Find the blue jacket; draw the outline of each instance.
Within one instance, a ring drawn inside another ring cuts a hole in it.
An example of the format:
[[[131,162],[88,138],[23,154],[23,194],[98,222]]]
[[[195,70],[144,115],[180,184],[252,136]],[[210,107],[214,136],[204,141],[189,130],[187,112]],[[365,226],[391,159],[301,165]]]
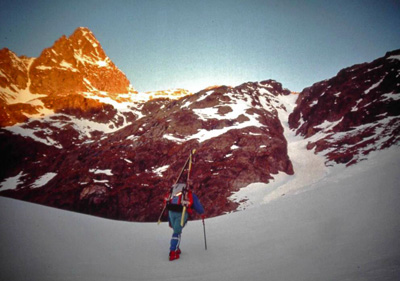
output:
[[[174,229],[174,233],[180,234],[182,230],[182,227],[180,223],[181,221],[181,212],[173,211],[169,210],[168,214],[168,218],[169,226]],[[199,200],[197,196],[192,192],[191,191],[193,202],[191,208],[188,209],[185,215],[185,224],[186,224],[188,217],[188,215],[192,213],[192,210],[195,210],[197,213],[202,214],[204,213],[204,209]]]
[[[193,203],[192,207],[197,213],[202,214],[204,213],[204,209],[199,200],[197,196],[193,193],[192,192],[193,199]]]
[[[204,213],[204,209],[198,198],[193,192],[189,191],[192,203],[190,208],[187,209],[187,212],[191,215],[193,210],[197,212],[198,214],[202,214]],[[181,199],[174,199],[175,202],[169,205],[167,205],[167,209],[170,211],[178,212],[181,213],[182,211],[182,205],[176,203]]]

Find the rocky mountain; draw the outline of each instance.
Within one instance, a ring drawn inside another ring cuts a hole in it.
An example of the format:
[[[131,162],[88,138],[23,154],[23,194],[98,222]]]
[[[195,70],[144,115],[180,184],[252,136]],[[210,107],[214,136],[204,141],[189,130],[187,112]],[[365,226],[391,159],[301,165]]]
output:
[[[383,57],[368,63],[358,64],[342,70],[333,78],[316,83],[310,87],[303,90],[300,94],[293,112],[289,118],[289,125],[299,134],[310,140],[308,145],[308,149],[315,149],[315,153],[323,153],[327,159],[327,163],[344,163],[350,165],[364,159],[372,151],[386,148],[392,145],[399,144],[400,136],[400,49],[389,53]]]
[[[18,182],[16,190],[2,191],[3,195],[57,207],[111,218],[141,221],[156,220],[162,207],[162,198],[176,178],[191,149],[197,149],[196,160],[191,176],[194,182],[194,188],[208,209],[208,215],[218,215],[235,209],[237,204],[227,199],[232,192],[255,181],[267,182],[280,171],[293,175],[293,168],[287,154],[287,146],[278,112],[287,112],[281,100],[291,93],[273,80],[257,83],[247,83],[234,88],[226,86],[203,91],[177,100],[163,98],[146,101],[139,109],[132,110],[132,121],[125,120],[125,125],[119,129],[99,128],[100,124],[89,120],[81,121],[66,114],[55,114],[47,118],[33,120],[21,126],[8,127],[0,133],[0,140],[6,168],[2,170],[2,178],[12,178]]]
[[[88,28],[79,28],[69,37],[63,36],[55,42],[53,46],[44,50],[38,58],[19,57],[9,49],[1,49],[0,54],[0,105],[1,109],[0,120],[0,126],[8,126],[27,121],[29,117],[35,116],[46,115],[52,112],[63,112],[94,115],[103,115],[104,107],[111,112],[113,110],[95,99],[87,97],[107,97],[117,101],[125,100],[123,94],[135,92],[126,76],[114,64],[106,55],[100,44]]]
[[[252,183],[259,182],[267,183],[277,174],[281,172],[291,175],[295,173],[289,156],[285,128],[290,127],[309,141],[308,148],[326,155],[327,165],[338,163],[352,164],[363,159],[370,151],[398,144],[399,126],[399,65],[400,51],[394,51],[373,62],[354,66],[340,71],[336,77],[317,83],[295,95],[275,81],[249,82],[235,87],[213,86],[194,94],[182,89],[143,93],[135,92],[125,77],[106,56],[99,43],[88,29],[79,28],[72,36],[59,39],[37,59],[19,57],[3,48],[0,63],[1,122],[3,127],[0,131],[0,195],[79,212],[115,219],[141,221],[156,221],[161,210],[164,195],[176,178],[190,151],[196,148],[195,163],[192,171],[193,187],[207,209],[207,216],[213,216],[236,210],[238,204],[228,198],[232,193]],[[292,109],[297,97],[296,108]]]
[[[130,82],[126,77],[114,64],[106,55],[99,43],[90,30],[86,28],[79,28],[69,37],[63,36],[55,42],[53,46],[44,50],[38,58],[34,60],[30,69],[31,84],[30,87],[31,92],[35,94],[45,94],[49,96],[67,96],[71,94],[76,94],[84,92],[100,91],[107,92],[111,98],[116,98],[115,94],[129,92]]]

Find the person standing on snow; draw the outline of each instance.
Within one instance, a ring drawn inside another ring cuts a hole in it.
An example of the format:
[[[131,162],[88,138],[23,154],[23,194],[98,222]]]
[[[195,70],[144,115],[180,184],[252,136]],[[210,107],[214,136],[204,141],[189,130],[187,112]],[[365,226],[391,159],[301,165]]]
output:
[[[197,196],[190,190],[186,190],[185,199],[182,199],[182,191],[187,185],[180,183],[174,185],[172,193],[167,195],[165,199],[168,212],[168,217],[169,225],[173,230],[172,237],[170,243],[170,247],[169,260],[171,261],[177,259],[179,259],[181,251],[179,247],[183,227],[186,225],[188,218],[193,212],[193,210],[202,215],[202,219],[204,219],[204,209],[199,200]],[[182,227],[181,223],[182,215],[183,211],[183,206],[186,206],[186,211],[184,215],[184,223]]]

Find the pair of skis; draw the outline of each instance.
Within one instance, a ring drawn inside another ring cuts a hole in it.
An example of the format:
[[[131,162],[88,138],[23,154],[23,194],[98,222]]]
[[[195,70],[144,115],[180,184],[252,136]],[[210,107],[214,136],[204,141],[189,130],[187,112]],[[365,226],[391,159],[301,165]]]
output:
[[[175,182],[175,184],[171,186],[170,193],[168,199],[165,203],[161,213],[158,220],[158,224],[159,224],[161,223],[161,219],[165,211],[167,204],[170,198],[171,199],[173,188],[179,181],[185,169],[187,168],[187,182],[185,187],[183,188],[182,193],[182,202],[186,202],[187,200],[187,192],[186,192],[189,185],[191,168],[192,168],[193,155],[197,152],[194,148],[192,151],[191,149],[189,156],[186,161]],[[184,224],[184,219],[187,207],[186,204],[183,204],[183,208],[181,220],[181,226],[185,225]]]
[[[193,159],[193,155],[197,152],[194,148],[190,153],[189,156],[186,161],[176,180],[174,185],[171,186],[169,196],[163,207],[163,208],[158,220],[158,226],[161,222],[161,219],[165,211],[167,204],[167,202],[171,199],[173,191],[174,186],[178,183],[185,169],[187,168],[187,182],[185,187],[183,188],[182,193],[182,200],[180,201],[184,202],[187,201],[186,194],[186,190],[189,186],[190,180],[190,174],[192,166]],[[182,213],[180,225],[181,224],[182,228],[184,224],[184,219],[186,211],[186,203],[185,205],[184,203]],[[205,227],[204,216],[202,219],[204,236],[205,248],[206,251],[207,249],[206,232]]]

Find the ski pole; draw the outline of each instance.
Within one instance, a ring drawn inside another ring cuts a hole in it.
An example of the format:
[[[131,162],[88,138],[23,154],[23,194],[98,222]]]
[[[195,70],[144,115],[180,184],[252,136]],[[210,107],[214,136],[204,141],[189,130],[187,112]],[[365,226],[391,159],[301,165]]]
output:
[[[206,234],[205,225],[204,216],[202,219],[203,224],[204,238],[205,246],[205,250],[207,250]]]

